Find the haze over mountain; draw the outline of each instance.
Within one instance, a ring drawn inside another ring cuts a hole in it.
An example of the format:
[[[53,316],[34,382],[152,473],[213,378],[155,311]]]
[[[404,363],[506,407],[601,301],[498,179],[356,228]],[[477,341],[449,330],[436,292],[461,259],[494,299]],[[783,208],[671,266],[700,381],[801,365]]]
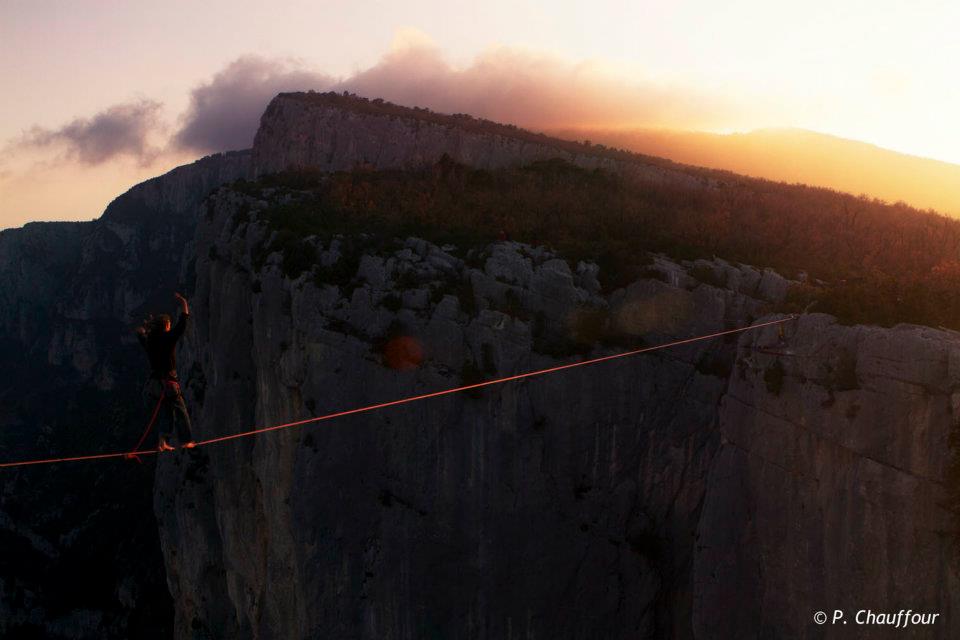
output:
[[[793,183],[804,183],[882,199],[890,202],[903,201],[920,208],[931,208],[955,217],[960,215],[960,165],[901,153],[863,142],[796,128],[769,128],[744,133],[722,134],[693,131],[650,129],[619,130],[615,129],[554,129],[547,132],[566,139],[589,139],[593,142],[666,158],[687,164],[727,170],[746,175]]]

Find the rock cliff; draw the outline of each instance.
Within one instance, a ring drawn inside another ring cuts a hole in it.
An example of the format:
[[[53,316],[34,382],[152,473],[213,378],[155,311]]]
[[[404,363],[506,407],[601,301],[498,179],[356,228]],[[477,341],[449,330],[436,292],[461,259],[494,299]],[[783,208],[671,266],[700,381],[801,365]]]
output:
[[[457,162],[484,169],[521,165],[558,158],[587,169],[602,169],[635,178],[693,186],[699,185],[701,181],[662,160],[631,154],[603,153],[601,149],[537,135],[512,127],[462,116],[446,116],[416,109],[395,109],[380,102],[359,102],[354,98],[332,94],[290,93],[279,95],[273,99],[262,117],[253,148],[253,171],[255,176],[302,168],[334,171],[365,167],[381,169],[416,169],[431,165],[445,155]]]
[[[829,315],[804,316],[791,340],[796,350],[791,358],[759,353],[737,359],[719,410],[720,447],[712,463],[697,536],[693,575],[696,601],[694,627],[696,637],[708,637],[719,624],[731,637],[858,638],[896,637],[949,638],[958,633],[957,525],[944,508],[951,435],[960,418],[960,334],[901,324],[891,329],[840,326]],[[886,612],[904,609],[941,613],[939,627],[889,630],[852,626],[854,612],[863,609]],[[827,635],[810,622],[814,611],[845,610],[850,624]],[[761,338],[744,336],[742,346],[759,343]]]
[[[144,362],[130,329],[149,308],[169,308],[174,288],[192,288],[190,250],[197,206],[214,186],[249,175],[249,151],[208,157],[141,184],[114,200],[99,220],[81,223],[36,223],[0,232],[0,371],[0,454],[4,460],[115,450],[132,446],[147,417],[140,398]],[[0,484],[0,636],[59,638],[127,637],[169,637],[171,610],[151,507],[152,467],[119,464],[60,466],[2,471]]]
[[[787,355],[757,350],[778,340],[774,329],[490,389],[216,446],[197,458],[162,458],[155,499],[180,637],[589,637],[826,637],[811,616],[820,609],[933,610],[949,621],[956,604],[956,528],[943,507],[949,433],[955,426],[958,339],[953,333],[905,325],[891,329],[840,326],[829,316],[813,314],[789,326]],[[650,343],[742,325],[765,315],[785,294],[788,283],[774,273],[717,261],[684,263],[657,256],[644,278],[614,292],[601,292],[595,264],[570,264],[544,249],[504,241],[467,254],[410,237],[389,248],[356,246],[356,238],[314,238],[317,266],[293,279],[284,275],[281,254],[257,258],[270,232],[257,216],[265,200],[224,189],[211,200],[211,217],[197,228],[197,327],[191,343],[194,403],[204,438],[442,388],[614,351],[638,337]],[[383,348],[401,335],[423,349],[422,364],[396,370]],[[556,340],[581,333],[588,317],[605,328],[573,344]],[[876,628],[848,628],[842,637],[884,637]],[[951,637],[956,626],[946,623],[915,637]]]
[[[683,634],[689,627],[693,542],[712,452],[719,446],[718,407],[737,345],[721,341],[468,395],[462,395],[204,450],[194,458],[161,458],[155,502],[181,637],[529,637],[647,637],[657,632]],[[561,340],[593,317],[624,339],[658,339],[722,329],[749,321],[786,288],[777,275],[720,264],[745,293],[698,284],[682,266],[661,258],[650,269],[655,276],[608,295],[601,294],[595,265],[571,265],[546,250],[508,242],[495,244],[482,254],[459,256],[413,237],[381,251],[359,249],[346,237],[318,243],[319,265],[293,281],[282,274],[280,254],[272,254],[258,271],[255,256],[268,231],[256,219],[257,201],[224,189],[210,203],[215,216],[198,227],[196,317],[187,382],[202,438],[452,386],[484,377],[521,372],[595,352],[590,341],[568,345]],[[413,340],[425,354],[421,366],[395,369],[383,351],[393,338]],[[315,277],[323,267],[353,264],[336,282]]]

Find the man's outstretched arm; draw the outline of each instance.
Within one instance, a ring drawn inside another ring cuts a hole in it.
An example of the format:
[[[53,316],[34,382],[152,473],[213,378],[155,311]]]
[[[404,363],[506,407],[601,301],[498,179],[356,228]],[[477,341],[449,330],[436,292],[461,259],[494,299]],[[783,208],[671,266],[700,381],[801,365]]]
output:
[[[177,323],[172,330],[172,332],[174,339],[179,339],[185,329],[186,321],[190,314],[188,303],[185,297],[179,293],[175,293],[175,297],[181,305],[181,313]]]

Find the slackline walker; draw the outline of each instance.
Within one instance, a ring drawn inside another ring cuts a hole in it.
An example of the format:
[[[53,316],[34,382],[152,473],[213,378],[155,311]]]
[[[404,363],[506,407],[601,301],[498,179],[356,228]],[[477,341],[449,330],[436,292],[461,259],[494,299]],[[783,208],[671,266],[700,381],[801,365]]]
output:
[[[471,390],[548,374],[574,368],[642,354],[715,338],[754,330],[769,326],[785,324],[798,318],[798,314],[792,314],[784,318],[669,342],[653,346],[527,372],[476,383],[335,412],[321,416],[304,419],[196,441],[191,448],[201,447],[237,439],[255,436],[269,432],[282,430],[356,414],[371,412],[387,408]],[[146,436],[146,431],[137,446],[131,451],[17,461],[0,463],[0,468],[10,468],[60,463],[112,459],[136,459],[140,456],[160,454],[160,449],[138,449]]]

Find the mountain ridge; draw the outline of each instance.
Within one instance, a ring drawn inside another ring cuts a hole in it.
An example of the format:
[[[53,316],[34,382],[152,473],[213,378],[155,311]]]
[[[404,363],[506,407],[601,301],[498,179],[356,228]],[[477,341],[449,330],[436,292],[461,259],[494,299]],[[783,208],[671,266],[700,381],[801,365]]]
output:
[[[722,134],[691,131],[647,129],[628,130],[580,129],[551,129],[550,133],[561,137],[580,139],[585,138],[631,149],[637,152],[668,158],[675,162],[735,173],[760,179],[774,180],[832,189],[854,194],[863,194],[891,202],[904,201],[919,209],[931,209],[960,218],[960,165],[944,161],[888,149],[875,144],[799,128],[766,128],[743,133]]]

